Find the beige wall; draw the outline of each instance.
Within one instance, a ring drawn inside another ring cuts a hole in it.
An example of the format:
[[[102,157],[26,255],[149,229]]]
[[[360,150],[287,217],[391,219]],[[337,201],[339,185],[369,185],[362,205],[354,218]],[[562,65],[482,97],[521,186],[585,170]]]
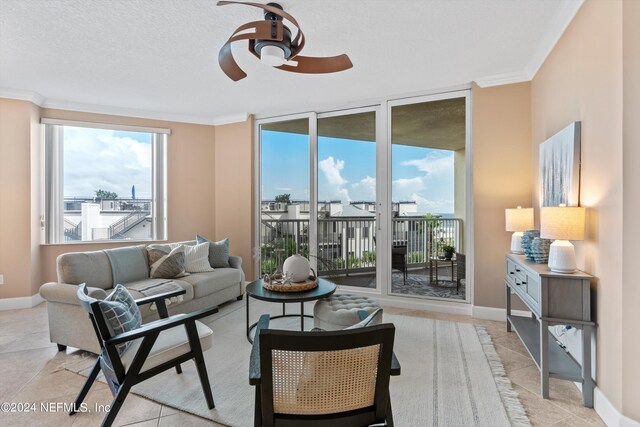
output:
[[[214,154],[215,126],[210,126],[74,112],[62,110],[40,109],[29,102],[0,99],[0,157],[3,162],[0,172],[0,227],[0,274],[5,274],[5,285],[0,286],[0,298],[32,296],[43,282],[56,279],[55,261],[57,256],[63,252],[94,250],[126,244],[120,243],[58,245],[40,246],[40,178],[40,117],[169,128],[172,132],[168,140],[168,240],[173,241],[193,239],[197,233],[216,238],[213,215],[214,209]]]
[[[31,296],[32,269],[31,248],[31,174],[30,170],[31,154],[31,125],[32,103],[23,101],[0,99],[0,260],[0,274],[4,274],[4,285],[0,285],[0,298]]]
[[[582,121],[581,154],[581,205],[587,208],[586,241],[576,243],[578,267],[598,278],[593,285],[597,293],[597,384],[617,408],[622,409],[623,378],[626,374],[622,369],[622,273],[623,203],[622,84],[622,1],[589,1],[585,3],[534,78],[531,85],[532,109],[532,141],[533,191],[534,207],[539,206],[538,145],[573,121]]]
[[[243,260],[243,268],[248,280],[254,280],[253,239],[254,222],[253,207],[254,160],[253,147],[253,117],[245,122],[216,126],[215,133],[215,160],[214,164],[215,178],[215,210],[213,214],[215,225],[215,231],[217,238],[229,237],[232,253],[242,256]]]
[[[531,182],[530,83],[522,83],[488,88],[481,88],[474,84],[472,88],[473,104],[473,160],[474,234],[474,305],[501,308],[505,304],[504,289],[505,254],[510,248],[511,233],[505,231],[505,209],[521,205],[527,208],[531,203]],[[514,308],[523,308],[520,304]]]
[[[623,261],[622,318],[622,370],[623,374],[622,403],[623,414],[633,419],[640,420],[640,344],[638,329],[640,322],[640,286],[638,282],[638,269],[636,264],[640,253],[640,223],[639,219],[640,205],[640,168],[638,164],[640,157],[640,3],[636,0],[624,0],[623,5],[623,166],[624,185],[623,190]]]

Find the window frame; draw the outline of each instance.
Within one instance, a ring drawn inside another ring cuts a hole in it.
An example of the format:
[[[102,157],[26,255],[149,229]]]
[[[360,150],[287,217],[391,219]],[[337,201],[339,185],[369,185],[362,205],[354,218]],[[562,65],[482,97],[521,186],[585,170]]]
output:
[[[43,233],[42,244],[55,245],[129,242],[140,241],[146,242],[155,241],[162,241],[167,239],[167,138],[171,133],[171,129],[123,125],[119,124],[42,118],[40,122],[43,129],[42,148],[43,173],[42,186],[43,213],[41,213]],[[152,169],[151,173],[152,187],[152,232],[151,238],[76,240],[66,241],[64,233],[64,126],[72,127],[101,129],[113,131],[125,131],[146,133],[151,134]]]

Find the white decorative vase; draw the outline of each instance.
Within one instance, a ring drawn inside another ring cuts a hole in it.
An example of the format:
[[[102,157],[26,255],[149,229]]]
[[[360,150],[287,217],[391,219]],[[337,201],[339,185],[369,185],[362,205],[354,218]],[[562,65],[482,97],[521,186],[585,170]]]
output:
[[[310,265],[309,260],[299,254],[295,254],[285,259],[283,266],[283,273],[289,276],[293,282],[303,282],[309,278],[310,272]]]

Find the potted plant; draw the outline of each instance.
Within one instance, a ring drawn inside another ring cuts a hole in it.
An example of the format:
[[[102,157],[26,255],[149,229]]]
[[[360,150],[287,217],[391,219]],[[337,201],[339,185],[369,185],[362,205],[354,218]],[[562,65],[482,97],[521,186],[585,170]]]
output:
[[[441,249],[444,254],[445,259],[447,260],[451,260],[455,251],[455,247],[449,244],[445,244],[441,246]]]

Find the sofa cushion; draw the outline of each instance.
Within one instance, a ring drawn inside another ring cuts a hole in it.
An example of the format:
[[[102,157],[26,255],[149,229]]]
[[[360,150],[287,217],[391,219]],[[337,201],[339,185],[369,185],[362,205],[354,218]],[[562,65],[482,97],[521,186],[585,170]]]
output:
[[[229,239],[227,238],[217,242],[211,241],[197,234],[196,239],[198,243],[209,242],[209,260],[211,267],[216,268],[224,268],[229,267]]]
[[[120,284],[124,284],[149,278],[149,269],[146,251],[144,245],[137,245],[139,246],[123,247],[104,250],[111,264],[113,280],[113,286]]]
[[[214,270],[211,266],[209,260],[209,242],[204,242],[193,246],[189,245],[184,245],[185,257],[185,267],[187,272],[192,273],[209,272]]]
[[[109,289],[113,288],[113,278],[111,265],[107,256],[103,251],[96,251],[94,252],[73,252],[59,255],[57,259],[57,268],[58,282],[76,285],[86,283],[88,287],[92,287],[104,289]]]
[[[182,278],[181,280],[190,283],[194,289],[194,298],[199,298],[240,284],[242,279],[242,274],[240,270],[229,268],[219,268],[212,272],[198,273]]]
[[[174,247],[167,245],[149,245],[146,249],[148,253],[148,257],[150,268],[150,278],[166,278],[168,279],[182,277],[186,275],[185,264],[185,254],[183,245],[178,245]]]
[[[135,299],[140,299],[146,297],[136,289],[147,287],[154,284],[166,281],[166,279],[157,279],[152,278],[126,284],[127,288]],[[194,297],[194,289],[192,285],[182,280],[175,279],[172,281],[182,287],[187,292],[182,297],[182,302],[172,302],[166,305],[171,312],[171,307],[179,305],[192,300]],[[147,318],[149,316],[157,316],[157,310],[151,310],[151,304],[146,304],[139,307],[143,318]]]

